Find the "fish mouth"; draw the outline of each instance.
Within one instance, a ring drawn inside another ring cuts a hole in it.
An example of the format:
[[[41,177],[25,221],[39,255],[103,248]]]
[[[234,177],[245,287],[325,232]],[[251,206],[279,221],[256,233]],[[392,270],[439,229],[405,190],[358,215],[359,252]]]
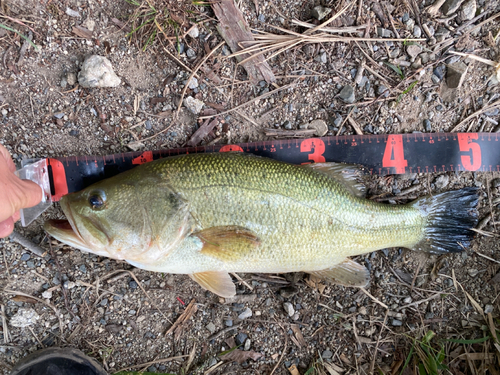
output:
[[[49,220],[44,223],[44,230],[48,232],[52,236],[61,242],[65,243],[69,245],[87,252],[92,252],[78,230],[70,210],[64,199],[60,203],[63,210],[68,220],[63,220],[53,219]]]

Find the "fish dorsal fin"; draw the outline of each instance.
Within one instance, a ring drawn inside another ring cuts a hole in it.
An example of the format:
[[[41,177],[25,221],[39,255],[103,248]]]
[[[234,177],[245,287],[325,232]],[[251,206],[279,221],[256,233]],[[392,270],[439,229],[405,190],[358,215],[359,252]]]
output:
[[[303,165],[303,166],[323,173],[333,178],[344,186],[354,195],[358,197],[364,198],[366,194],[366,188],[362,181],[362,176],[366,175],[367,173],[366,169],[361,166],[353,164],[348,164],[329,162],[323,163],[315,163]]]
[[[369,271],[363,266],[347,258],[345,261],[333,267],[319,271],[309,272],[310,274],[322,279],[324,279],[340,285],[355,287],[365,287],[369,283],[370,277]]]
[[[232,261],[236,261],[240,259],[251,252],[260,245],[260,240],[256,234],[248,229],[238,226],[219,226],[205,229],[194,234],[202,241],[203,246],[200,252],[205,255],[227,262]]]
[[[233,297],[236,293],[235,286],[231,278],[227,272],[223,271],[211,271],[207,272],[203,272],[188,275],[202,287],[222,297],[227,298]]]

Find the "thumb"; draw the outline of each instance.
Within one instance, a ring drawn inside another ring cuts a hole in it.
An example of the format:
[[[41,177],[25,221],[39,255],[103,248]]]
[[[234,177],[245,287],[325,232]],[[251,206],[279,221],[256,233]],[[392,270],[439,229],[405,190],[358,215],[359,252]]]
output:
[[[29,180],[21,180],[20,184],[21,189],[21,193],[19,197],[18,205],[19,205],[18,209],[32,207],[38,204],[42,199],[42,190],[40,186],[33,182]]]
[[[14,221],[12,218],[12,217],[0,222],[0,238],[2,238],[6,237],[11,234],[14,228]]]

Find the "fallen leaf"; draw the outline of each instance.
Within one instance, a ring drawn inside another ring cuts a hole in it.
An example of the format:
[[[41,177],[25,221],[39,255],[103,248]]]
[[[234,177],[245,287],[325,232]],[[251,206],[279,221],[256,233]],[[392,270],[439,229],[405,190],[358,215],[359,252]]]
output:
[[[296,366],[297,365],[293,365],[289,367],[288,370],[291,374],[292,375],[300,375],[300,374]]]
[[[332,363],[324,362],[323,365],[330,375],[339,375],[345,371],[343,368],[336,365]]]
[[[183,330],[187,325],[190,319],[194,314],[197,310],[197,306],[193,298],[184,311],[166,333],[165,336],[174,331],[174,342],[178,341]]]
[[[19,302],[30,303],[34,304],[38,302],[34,299],[28,297],[17,295],[11,298],[15,302]]]
[[[128,144],[127,143],[127,147],[131,149],[133,151],[137,151],[141,148],[145,146],[142,142],[138,141],[133,141]]]
[[[92,31],[80,26],[74,26],[72,30],[73,34],[86,39],[92,39]]]
[[[298,324],[293,324],[292,323],[291,328],[294,333],[296,339],[299,344],[299,347],[305,346],[307,345],[303,336],[300,329]]]
[[[187,143],[188,146],[196,146],[214,129],[216,125],[218,125],[219,121],[218,119],[214,119],[210,121],[208,118],[196,131],[192,136],[190,140]]]
[[[233,337],[231,337],[226,340],[226,343],[231,349],[223,353],[226,353],[221,355],[220,354],[220,358],[225,361],[230,361],[228,362],[234,361],[241,364],[247,360],[251,359],[255,361],[263,356],[262,354],[254,351],[244,351],[236,348],[236,345]]]

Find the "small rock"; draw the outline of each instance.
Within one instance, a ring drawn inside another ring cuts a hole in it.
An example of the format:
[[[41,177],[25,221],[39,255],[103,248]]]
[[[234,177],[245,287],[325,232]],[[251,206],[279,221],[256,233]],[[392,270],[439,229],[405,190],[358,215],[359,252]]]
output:
[[[189,89],[193,89],[198,88],[199,84],[197,79],[196,77],[192,77],[190,81],[189,82],[188,87]]]
[[[316,120],[315,120],[308,124],[308,129],[315,129],[315,135],[321,137],[325,135],[328,131],[328,127],[325,121],[320,119]]]
[[[71,86],[75,85],[77,81],[77,77],[76,73],[72,72],[68,72],[66,76],[67,83]]]
[[[79,12],[71,9],[68,6],[66,9],[66,14],[71,17],[73,17],[80,18],[81,16]]]
[[[10,324],[15,327],[19,327],[21,328],[30,326],[36,323],[36,322],[40,317],[33,308],[26,308],[28,309],[21,308],[10,320]]]
[[[435,74],[432,74],[431,79],[434,84],[439,84],[440,80]]]
[[[242,345],[248,337],[248,335],[240,332],[241,333],[238,333],[235,339],[236,344],[238,345]]]
[[[459,16],[463,21],[467,21],[473,19],[476,14],[477,8],[476,1],[474,0],[469,0],[465,2],[464,2],[462,6],[460,13],[459,11]]]
[[[467,273],[472,277],[474,277],[479,273],[477,269],[471,268],[467,270]]]
[[[448,88],[452,89],[459,88],[462,84],[465,78],[467,72],[468,66],[460,61],[455,63],[447,65],[447,69],[446,82]]]
[[[403,322],[402,324],[402,321],[395,319],[393,319],[391,324],[393,325],[391,326],[402,326]]]
[[[424,128],[426,132],[431,132],[432,130],[431,121],[429,119],[425,119],[423,122]]]
[[[195,39],[198,38],[199,34],[199,30],[197,26],[195,25],[189,30],[188,34],[191,38]]]
[[[152,124],[150,120],[146,120],[145,124],[145,128],[148,130],[151,130],[152,128]]]
[[[311,16],[319,20],[321,20],[326,17],[326,16],[332,12],[332,9],[321,6],[317,6],[313,8],[311,12]]]
[[[369,124],[370,125],[366,125],[364,128],[364,132],[366,133],[368,133],[372,134],[373,132],[373,126]]]
[[[79,135],[79,131],[74,129],[72,129],[71,131],[70,129],[69,135],[77,137]]]
[[[258,21],[263,22],[265,22],[265,18],[264,14],[259,14],[258,19]]]
[[[378,96],[383,95],[383,97],[387,97],[389,95],[389,91],[386,86],[382,85],[379,85],[381,86],[378,86],[376,92]]]
[[[394,36],[392,31],[384,28],[378,27],[377,28],[377,35],[381,37],[387,38],[391,38]]]
[[[284,310],[286,311],[290,318],[291,317],[294,315],[295,311],[293,305],[289,302],[285,302],[283,305]]]
[[[444,77],[446,73],[446,66],[444,65],[438,65],[433,71],[433,75],[434,75],[440,80],[442,80]]]
[[[333,122],[334,126],[338,127],[343,121],[343,117],[339,114],[337,112],[336,117]]]
[[[408,55],[413,59],[414,59],[422,52],[422,48],[421,46],[416,44],[412,44],[412,45],[407,46],[406,50]]]
[[[421,28],[417,25],[415,25],[413,29],[413,34],[415,38],[420,38],[422,34],[422,32]]]
[[[51,290],[47,290],[42,293],[42,298],[48,299],[52,298],[53,292]]]
[[[55,113],[54,116],[57,119],[61,119],[66,115],[62,112],[57,112],[59,113]]]
[[[216,328],[214,324],[215,323],[210,322],[206,327],[206,328],[209,332],[213,334],[214,333],[215,333]]]
[[[290,122],[290,121],[287,120],[286,122],[285,120],[284,127],[287,130],[292,130],[292,126]]]
[[[60,87],[64,89],[64,87],[65,89],[68,83],[66,78],[64,76],[61,80],[60,85]]]
[[[340,99],[347,103],[351,104],[355,102],[355,94],[353,86],[347,85],[343,87],[343,88],[339,94]]]
[[[200,113],[204,105],[204,102],[198,99],[193,98],[192,96],[189,96],[184,99],[184,106],[191,112],[196,115]]]
[[[492,305],[488,304],[486,306],[485,304],[484,313],[489,314],[487,313],[492,313],[494,308],[493,307]]]
[[[324,350],[322,354],[322,358],[325,359],[330,359],[334,356],[333,355],[332,351],[331,351],[327,349],[328,350]]]
[[[250,339],[246,339],[244,345],[244,350],[246,351],[250,350],[251,346],[251,341]]]
[[[434,181],[434,183],[435,187],[439,190],[443,189],[448,185],[449,181],[449,176],[447,175],[441,175],[437,177],[436,177]]]
[[[192,59],[196,57],[196,53],[193,49],[189,48],[188,49],[186,52],[186,56],[190,59]]]
[[[500,109],[499,108],[495,108],[484,112],[485,115],[488,116],[493,117],[491,116],[496,116],[500,113]]]
[[[444,108],[442,105],[438,105],[435,107],[436,111],[441,112],[445,109]]]
[[[97,55],[92,55],[83,62],[81,70],[78,74],[78,78],[79,84],[83,87],[87,87],[91,88],[96,87],[116,87],[120,85],[121,81],[119,77],[114,72],[110,61],[105,57]]]
[[[31,257],[29,253],[25,253],[21,256],[20,260],[23,261],[28,261]]]
[[[233,325],[233,320],[229,319],[230,320],[225,320],[225,325],[228,327],[232,327]]]
[[[446,2],[442,5],[441,9],[442,13],[448,16],[457,11],[460,6],[463,2],[465,0],[446,0]]]
[[[7,116],[8,112],[7,109],[3,108],[1,112],[3,116]]]
[[[253,315],[252,310],[250,308],[246,308],[243,312],[238,315],[238,318],[242,320],[251,317]]]
[[[95,21],[89,18],[88,18],[83,22],[83,26],[85,27],[92,32],[94,31],[96,23]]]

